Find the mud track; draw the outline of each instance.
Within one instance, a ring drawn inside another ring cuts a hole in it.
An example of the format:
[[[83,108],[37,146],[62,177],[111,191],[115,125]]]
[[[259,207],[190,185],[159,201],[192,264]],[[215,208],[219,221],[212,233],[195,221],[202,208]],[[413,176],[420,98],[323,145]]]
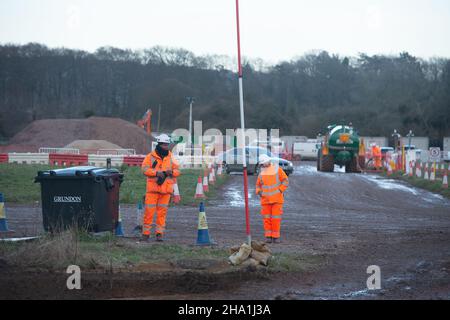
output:
[[[141,291],[140,295],[134,292],[129,296],[156,299],[394,299],[450,299],[450,201],[432,193],[411,187],[403,183],[368,174],[346,174],[343,169],[333,173],[316,172],[315,163],[301,163],[290,177],[290,187],[287,193],[282,228],[282,244],[272,245],[274,253],[298,253],[308,255],[320,255],[326,257],[325,261],[309,272],[281,273],[262,277],[233,279],[238,285],[230,287],[225,285],[207,286],[204,290],[151,292]],[[245,219],[243,205],[242,176],[236,174],[227,183],[220,198],[211,202],[206,210],[210,234],[221,248],[245,242]],[[166,243],[195,244],[197,232],[197,207],[176,207],[170,209],[168,214]],[[42,230],[40,206],[12,206],[8,207],[9,226],[20,235],[34,235]],[[254,194],[255,177],[250,177],[250,196],[252,238],[263,239],[262,222],[259,215],[259,203]],[[378,265],[381,269],[382,290],[370,291],[366,290],[367,268],[371,265]],[[135,207],[123,207],[125,230],[130,236],[136,220]]]

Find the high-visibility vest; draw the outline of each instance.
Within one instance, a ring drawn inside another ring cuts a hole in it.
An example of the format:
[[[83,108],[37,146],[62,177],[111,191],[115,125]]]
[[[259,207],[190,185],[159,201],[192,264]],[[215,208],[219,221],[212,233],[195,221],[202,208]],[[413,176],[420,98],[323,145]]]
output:
[[[146,191],[151,193],[172,194],[173,192],[173,186],[177,179],[174,179],[180,175],[178,162],[173,158],[173,154],[169,151],[168,155],[163,159],[154,151],[147,155],[144,160],[142,164],[141,169],[144,175],[147,176],[147,184]],[[171,169],[173,173],[172,177],[167,177],[162,185],[157,184],[158,179],[157,174],[158,171],[166,171]]]
[[[266,168],[263,167],[258,177],[256,184],[256,194],[261,194],[261,204],[280,203],[284,203],[284,199],[283,192],[288,188],[289,184],[289,180],[287,176],[283,170],[278,166],[271,165]]]
[[[381,151],[381,149],[377,146],[376,146],[372,147],[373,158],[374,157],[380,157],[382,156]]]

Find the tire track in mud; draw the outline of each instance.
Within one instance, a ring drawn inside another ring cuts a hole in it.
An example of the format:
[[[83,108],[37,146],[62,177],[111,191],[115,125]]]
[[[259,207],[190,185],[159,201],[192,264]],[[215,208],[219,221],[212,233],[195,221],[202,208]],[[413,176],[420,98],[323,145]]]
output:
[[[250,283],[232,291],[217,291],[190,297],[201,299],[240,298],[270,299],[275,297],[300,299],[309,298],[381,299],[385,298],[446,297],[444,288],[450,288],[450,276],[446,270],[450,270],[450,201],[426,191],[411,187],[403,183],[369,174],[323,173],[317,171],[314,163],[300,163],[290,177],[290,187],[286,193],[282,231],[282,244],[272,246],[275,254],[284,252],[327,255],[329,262],[316,272],[300,274],[279,274],[267,283]],[[226,247],[246,241],[242,175],[232,175],[218,198],[210,201],[206,209],[210,234],[220,247]],[[166,242],[192,245],[196,242],[198,211],[197,206],[170,207],[168,212]],[[42,229],[41,209],[37,206],[12,206],[7,211],[10,228],[24,235],[32,235]],[[262,223],[259,212],[259,199],[254,195],[256,176],[249,176],[251,225],[252,235],[255,239],[263,239]],[[382,268],[385,291],[375,294],[365,292],[366,267],[376,263]],[[130,236],[136,223],[136,210],[134,206],[122,205],[124,231]],[[421,263],[432,267],[422,273]]]

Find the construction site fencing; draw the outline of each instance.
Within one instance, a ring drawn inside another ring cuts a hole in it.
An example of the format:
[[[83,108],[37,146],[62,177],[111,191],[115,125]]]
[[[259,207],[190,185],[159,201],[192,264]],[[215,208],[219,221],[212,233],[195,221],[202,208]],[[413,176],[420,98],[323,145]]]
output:
[[[88,157],[87,155],[67,154],[49,154],[49,161],[50,165],[59,166],[84,166],[88,165]]]
[[[8,163],[8,158],[9,160],[8,154],[0,154],[0,163]]]
[[[97,155],[136,155],[136,153],[135,149],[101,149],[97,151]]]
[[[47,153],[8,153],[8,163],[25,164],[49,164],[49,154]]]
[[[80,154],[80,150],[79,149],[71,148],[53,148],[41,147],[43,148],[39,148],[39,153],[56,154]]]

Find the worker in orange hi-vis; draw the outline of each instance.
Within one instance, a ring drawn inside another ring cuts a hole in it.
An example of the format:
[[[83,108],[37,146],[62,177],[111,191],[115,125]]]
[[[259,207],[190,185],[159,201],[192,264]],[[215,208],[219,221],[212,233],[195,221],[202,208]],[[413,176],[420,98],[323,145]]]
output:
[[[267,243],[280,243],[280,233],[283,210],[284,197],[284,193],[288,187],[289,183],[288,177],[282,169],[277,165],[273,165],[269,156],[264,154],[260,156],[261,169],[256,184],[256,194],[260,196],[262,209],[261,210],[266,240]]]
[[[156,212],[156,228],[155,232],[157,241],[162,241],[165,230],[166,222],[166,217],[171,196],[173,192],[174,179],[180,175],[179,166],[171,151],[169,151],[169,145],[171,141],[170,136],[163,134],[157,137],[157,145],[154,151],[147,155],[144,160],[141,167],[143,174],[147,177],[147,181],[145,201],[145,208],[143,222],[143,240],[149,240],[154,216]]]
[[[378,145],[374,144],[372,146],[372,154],[373,156],[375,169],[379,170],[382,166],[382,156],[381,149]]]

